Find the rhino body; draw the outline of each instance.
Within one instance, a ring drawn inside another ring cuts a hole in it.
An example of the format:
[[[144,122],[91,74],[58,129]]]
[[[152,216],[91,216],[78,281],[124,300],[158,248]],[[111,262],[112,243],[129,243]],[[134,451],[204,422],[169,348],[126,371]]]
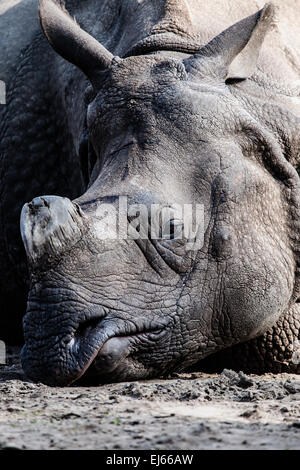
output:
[[[25,346],[22,353],[23,367],[30,378],[54,385],[67,385],[84,375],[99,382],[161,376],[190,367],[233,367],[255,372],[300,371],[297,356],[300,323],[299,304],[299,213],[300,23],[299,2],[291,0],[266,6],[260,1],[219,1],[211,4],[197,0],[142,0],[67,1],[65,6],[51,0],[40,1],[41,29],[36,1],[25,0],[3,7],[0,26],[9,32],[3,43],[0,76],[7,84],[7,105],[1,107],[0,148],[1,153],[0,298],[0,338],[13,342],[21,338],[21,319],[28,305],[24,321]],[[100,211],[104,203],[118,210],[121,197],[126,197],[128,205],[161,206],[196,204],[204,208],[203,241],[199,247],[186,238],[176,238],[177,229],[184,229],[182,217],[174,213],[168,222],[174,232],[165,237],[117,238],[108,236],[112,227]],[[16,26],[25,14],[30,20],[21,35]],[[20,234],[19,221],[22,205],[31,200],[22,210]]]

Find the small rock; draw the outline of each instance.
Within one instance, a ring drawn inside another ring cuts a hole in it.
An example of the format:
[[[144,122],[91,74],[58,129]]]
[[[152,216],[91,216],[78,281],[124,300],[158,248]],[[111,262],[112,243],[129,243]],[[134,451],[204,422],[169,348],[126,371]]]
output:
[[[290,379],[288,379],[284,384],[284,388],[291,394],[299,393],[300,391],[300,381],[293,381]]]
[[[292,425],[292,427],[299,429],[298,428],[300,429],[300,421],[296,421],[298,422],[293,422]]]

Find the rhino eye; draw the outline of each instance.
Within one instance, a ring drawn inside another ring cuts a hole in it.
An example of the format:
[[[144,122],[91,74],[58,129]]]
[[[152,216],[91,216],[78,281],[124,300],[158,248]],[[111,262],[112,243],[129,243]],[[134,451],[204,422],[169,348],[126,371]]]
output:
[[[173,219],[165,223],[162,229],[162,239],[167,240],[182,239],[183,237],[183,228],[184,226],[181,220]]]
[[[225,84],[227,85],[231,85],[238,84],[246,80],[245,79],[245,78],[234,77],[230,77],[225,80]]]

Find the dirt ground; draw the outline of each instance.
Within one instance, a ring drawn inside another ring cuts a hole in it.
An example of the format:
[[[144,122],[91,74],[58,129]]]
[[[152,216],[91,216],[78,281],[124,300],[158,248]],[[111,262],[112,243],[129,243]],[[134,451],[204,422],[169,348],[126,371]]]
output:
[[[177,375],[168,380],[155,380],[104,385],[96,387],[51,388],[41,384],[33,384],[25,378],[20,365],[18,348],[9,348],[6,366],[0,366],[0,449],[139,449],[161,450],[232,449],[300,449],[300,377],[286,374],[278,375],[251,376],[227,370],[218,375],[199,373]]]

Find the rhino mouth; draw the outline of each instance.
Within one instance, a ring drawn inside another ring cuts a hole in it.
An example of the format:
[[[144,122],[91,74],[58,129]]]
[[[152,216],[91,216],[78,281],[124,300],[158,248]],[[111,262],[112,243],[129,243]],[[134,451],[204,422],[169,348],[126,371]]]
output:
[[[171,51],[185,53],[190,55],[196,53],[202,46],[198,42],[180,37],[173,33],[162,33],[149,36],[143,39],[136,44],[125,54],[124,58],[132,56],[144,55],[155,52],[160,51]]]
[[[101,318],[92,318],[80,323],[67,342],[64,341],[65,346],[54,355],[46,353],[37,352],[33,342],[27,340],[22,351],[22,364],[26,375],[35,382],[40,382],[52,386],[68,386],[87,375],[87,381],[91,378],[93,382],[103,383],[112,381],[116,381],[114,370],[122,368],[123,361],[128,359],[140,346],[146,347],[160,340],[167,332],[166,325],[152,324],[148,322],[134,326],[130,322]],[[61,362],[60,357],[65,359]]]
[[[128,362],[134,361],[134,353],[142,346],[144,349],[151,344],[152,346],[166,336],[167,330],[161,327],[155,327],[148,330],[137,332],[118,334],[111,336],[105,341],[94,355],[86,366],[72,383],[77,382],[85,384],[95,384],[115,382],[126,379],[130,380],[125,369]]]
[[[81,349],[81,344],[96,336],[100,338],[100,342],[95,349],[88,362],[78,375],[72,382],[79,380],[83,375],[94,376],[96,375],[101,382],[101,376],[106,377],[113,372],[119,366],[121,361],[130,356],[139,344],[145,344],[154,343],[161,339],[165,335],[167,330],[165,325],[147,325],[132,327],[128,327],[125,323],[120,326],[107,324],[103,325],[104,321],[90,320],[80,325],[72,341],[72,348],[75,354]]]

